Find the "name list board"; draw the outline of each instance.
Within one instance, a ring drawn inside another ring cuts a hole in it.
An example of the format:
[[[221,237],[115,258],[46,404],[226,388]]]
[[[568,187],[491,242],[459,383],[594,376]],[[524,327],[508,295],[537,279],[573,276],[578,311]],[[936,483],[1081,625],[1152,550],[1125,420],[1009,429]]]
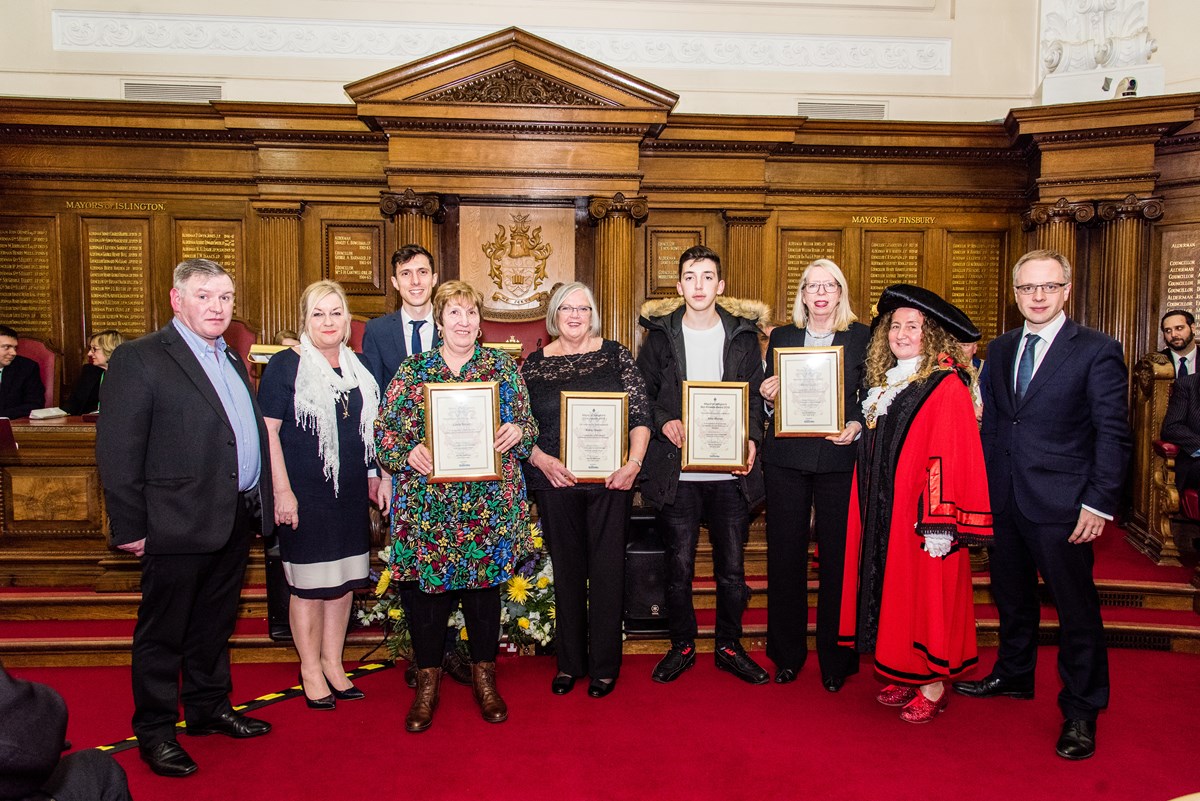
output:
[[[384,231],[382,223],[371,222],[367,223],[325,223],[325,275],[332,280],[339,282],[349,294],[382,294],[384,285],[381,266],[383,262],[382,244]]]
[[[920,266],[922,262],[924,235],[920,232],[866,232],[864,246],[868,279],[868,308],[873,310],[883,290],[890,285],[900,283],[919,284]]]
[[[53,220],[46,218],[0,218],[0,296],[3,300],[3,321],[24,336],[47,339],[52,336],[52,314],[57,291],[51,280],[55,247]]]
[[[793,307],[801,276],[808,265],[818,259],[828,259],[840,264],[841,233],[836,231],[819,231],[783,230],[781,237],[782,245],[781,250],[784,256],[785,270],[786,316],[790,318],[790,311]]]
[[[995,232],[963,233],[948,233],[950,283],[949,300],[961,309],[972,321],[982,334],[982,343],[987,343],[999,333],[999,311],[996,292],[1003,258],[1004,234]]]
[[[679,257],[690,248],[704,243],[704,229],[699,227],[689,228],[667,228],[651,226],[647,232],[646,279],[646,297],[667,297],[676,296],[676,285],[678,281]]]
[[[200,221],[178,220],[176,224],[176,263],[189,259],[207,259],[218,263],[230,274],[236,288],[242,261],[242,225],[240,221]],[[235,314],[241,307],[239,292],[235,297]]]
[[[88,288],[88,330],[93,331],[116,329],[129,338],[139,336],[146,332],[148,321],[146,296],[148,253],[148,221],[135,219],[84,219],[83,224],[83,250],[85,274]]]
[[[1195,313],[1200,307],[1200,277],[1198,269],[1200,262],[1200,229],[1170,230],[1163,233],[1161,251],[1163,283],[1160,299],[1159,313],[1154,318],[1159,320],[1162,314],[1171,309],[1183,309]]]

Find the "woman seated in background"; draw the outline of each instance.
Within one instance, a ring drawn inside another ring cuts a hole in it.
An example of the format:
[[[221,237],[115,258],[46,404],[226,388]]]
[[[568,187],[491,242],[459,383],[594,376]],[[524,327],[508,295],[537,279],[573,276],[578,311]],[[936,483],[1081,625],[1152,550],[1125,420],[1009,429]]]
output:
[[[341,661],[354,589],[369,586],[369,502],[380,479],[367,476],[374,463],[374,426],[379,404],[377,383],[348,347],[350,315],[342,286],[326,279],[308,286],[300,298],[303,329],[299,347],[279,352],[267,363],[257,395],[269,437],[274,495],[275,520],[283,568],[291,593],[289,609],[290,630],[301,661],[301,682],[309,709],[333,710],[337,701],[358,700],[364,695],[349,681]]]
[[[80,415],[94,412],[99,409],[99,390],[112,353],[125,339],[117,330],[105,330],[93,334],[89,339],[89,347],[87,353],[88,363],[84,365],[70,397],[62,408],[71,415]]]
[[[473,691],[484,721],[497,724],[507,719],[507,706],[496,689],[495,672],[501,621],[500,587],[536,554],[519,459],[528,458],[538,434],[525,384],[514,360],[502,352],[478,345],[483,296],[464,281],[449,281],[438,287],[433,299],[433,316],[441,335],[438,346],[404,359],[387,390],[375,429],[379,462],[392,476],[392,541],[387,562],[395,581],[416,581],[419,591],[413,594],[409,624],[417,668],[417,693],[404,723],[408,732],[422,732],[430,726],[438,703],[448,614],[461,601],[470,654]],[[499,480],[429,481],[434,456],[426,444],[425,384],[498,382],[500,423],[494,434],[493,448],[500,454]]]
[[[540,434],[524,469],[528,485],[535,498],[554,572],[556,609],[555,638],[558,671],[551,684],[552,692],[560,695],[571,691],[578,676],[590,675],[589,696],[600,698],[613,690],[621,665],[625,546],[632,506],[632,485],[640,470],[650,436],[651,417],[644,381],[630,353],[622,344],[600,337],[600,315],[590,288],[575,281],[556,289],[547,308],[547,331],[557,339],[529,356],[522,369]],[[598,483],[580,483],[561,460],[561,392],[627,392],[628,436],[627,458],[624,464]]]
[[[875,656],[875,670],[888,684],[876,697],[881,704],[902,708],[901,719],[911,723],[927,723],[945,708],[949,694],[945,681],[959,678],[978,662],[968,545],[991,541],[992,522],[983,455],[969,387],[971,381],[958,341],[977,341],[981,336],[967,316],[932,291],[900,283],[883,290],[866,361],[867,394],[863,402],[864,432],[860,442],[849,512],[839,642]]]

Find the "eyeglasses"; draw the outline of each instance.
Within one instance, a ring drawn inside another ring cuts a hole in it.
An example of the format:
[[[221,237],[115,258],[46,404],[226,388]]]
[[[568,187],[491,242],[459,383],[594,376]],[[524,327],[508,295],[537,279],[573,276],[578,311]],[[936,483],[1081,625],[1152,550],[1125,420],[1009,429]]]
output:
[[[592,310],[592,306],[575,306],[561,305],[558,310],[561,313],[568,315],[573,313],[586,314],[590,314]]]
[[[1070,284],[1067,282],[1049,282],[1038,284],[1028,284],[1016,285],[1014,288],[1016,292],[1022,295],[1032,295],[1041,290],[1042,293],[1049,295],[1058,294],[1065,287]]]
[[[816,294],[822,292],[827,294],[831,294],[840,289],[840,284],[834,281],[820,282],[806,283],[803,288],[806,292]]]

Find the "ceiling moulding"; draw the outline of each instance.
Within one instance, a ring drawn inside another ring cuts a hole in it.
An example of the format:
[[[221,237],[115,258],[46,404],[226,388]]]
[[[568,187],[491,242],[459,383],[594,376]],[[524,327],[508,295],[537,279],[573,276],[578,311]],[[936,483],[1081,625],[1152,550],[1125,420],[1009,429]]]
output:
[[[51,12],[53,48],[60,51],[173,54],[315,59],[366,59],[405,63],[448,49],[491,32],[490,26],[148,13],[55,10]],[[745,71],[948,76],[951,68],[951,40],[944,38],[857,36],[560,28],[531,26],[527,29],[557,44],[604,63],[626,70],[664,69]],[[844,4],[827,4],[845,10]]]

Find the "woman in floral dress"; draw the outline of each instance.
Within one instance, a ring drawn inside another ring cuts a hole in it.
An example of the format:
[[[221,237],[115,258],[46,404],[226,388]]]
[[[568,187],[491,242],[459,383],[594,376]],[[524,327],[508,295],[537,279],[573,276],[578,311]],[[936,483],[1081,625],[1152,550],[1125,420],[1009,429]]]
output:
[[[447,619],[455,604],[461,601],[471,651],[473,691],[485,721],[499,723],[507,719],[507,708],[495,687],[495,665],[501,617],[500,587],[535,553],[520,459],[528,458],[538,434],[525,385],[513,360],[504,353],[477,345],[482,296],[465,282],[453,281],[440,285],[433,299],[433,313],[441,334],[440,346],[405,359],[387,390],[375,428],[378,460],[393,475],[391,568],[395,580],[419,582],[410,627],[418,670],[417,694],[406,720],[406,730],[415,733],[429,728],[437,705]],[[463,383],[498,381],[501,424],[495,434],[495,449],[501,454],[500,481],[429,482],[433,456],[426,445],[424,390],[426,383]]]

